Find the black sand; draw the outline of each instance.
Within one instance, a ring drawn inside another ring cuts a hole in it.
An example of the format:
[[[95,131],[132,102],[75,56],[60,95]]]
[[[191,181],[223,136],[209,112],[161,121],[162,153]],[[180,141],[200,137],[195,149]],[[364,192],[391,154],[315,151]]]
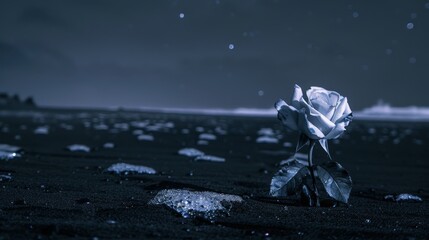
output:
[[[341,205],[334,208],[313,208],[301,206],[292,198],[278,200],[267,196],[272,175],[278,170],[278,163],[293,154],[293,147],[282,147],[284,141],[296,144],[296,133],[285,133],[279,144],[256,144],[257,132],[260,128],[267,127],[284,132],[276,118],[204,116],[150,113],[112,112],[87,111],[87,115],[79,115],[80,111],[38,110],[46,113],[38,116],[24,115],[18,116],[9,111],[0,113],[0,142],[20,146],[25,150],[22,158],[0,162],[0,174],[11,173],[13,180],[0,182],[0,239],[46,239],[69,238],[94,239],[136,239],[159,238],[181,239],[185,238],[224,239],[243,238],[324,239],[429,239],[429,183],[427,179],[429,171],[429,123],[391,123],[354,121],[338,144],[330,144],[332,157],[348,170],[354,183],[349,206]],[[181,188],[193,190],[205,190],[242,196],[245,202],[234,204],[228,216],[220,216],[212,222],[202,219],[185,219],[167,207],[147,205],[160,189]],[[138,120],[167,121],[176,124],[173,129],[150,132],[155,138],[153,142],[137,140],[132,127],[127,131],[116,133],[84,127],[83,121],[95,122],[101,119],[112,129],[112,124]],[[137,175],[121,176],[104,173],[106,167],[119,162],[149,166],[159,171],[157,175]],[[209,154],[227,158],[225,163],[197,162],[176,153],[182,147],[194,147]],[[383,200],[385,194],[410,193],[423,197],[423,203],[396,203]],[[194,129],[199,126],[214,133],[218,138],[207,145],[197,145],[198,133]],[[65,146],[76,143],[88,145],[94,149],[89,153],[67,152]],[[34,128],[42,125],[50,125],[49,135],[34,135]],[[105,149],[101,146],[106,142],[114,142],[117,146],[113,149]],[[320,147],[316,149],[316,158],[327,160]],[[227,135],[220,135],[213,130],[218,126],[227,131]],[[62,122],[73,126],[74,130],[67,130],[61,127]],[[190,134],[181,134],[183,128],[190,129]],[[375,134],[368,133],[368,128],[375,128]],[[400,144],[394,141],[401,135]]]

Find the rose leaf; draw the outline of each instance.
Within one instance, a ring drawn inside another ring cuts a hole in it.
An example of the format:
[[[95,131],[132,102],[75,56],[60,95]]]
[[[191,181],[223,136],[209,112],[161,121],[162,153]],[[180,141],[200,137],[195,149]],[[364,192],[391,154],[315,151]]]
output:
[[[346,170],[338,163],[333,161],[329,161],[317,166],[317,170],[318,176],[321,180],[324,187],[329,196],[340,202],[347,203],[348,201],[352,186],[352,181],[350,176]]]
[[[310,174],[308,167],[295,160],[290,162],[285,165],[273,176],[270,187],[270,195],[275,197],[290,196],[296,194],[301,188],[303,181],[306,176]]]

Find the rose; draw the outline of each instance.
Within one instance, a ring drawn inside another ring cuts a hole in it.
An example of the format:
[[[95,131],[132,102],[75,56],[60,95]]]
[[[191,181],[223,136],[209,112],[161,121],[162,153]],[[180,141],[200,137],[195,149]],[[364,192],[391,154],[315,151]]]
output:
[[[306,93],[308,99],[308,103],[304,98],[301,88],[296,84],[292,99],[291,106],[281,99],[274,104],[278,112],[278,117],[287,128],[302,132],[309,138],[314,140],[327,139],[333,139],[337,138],[346,130],[345,128],[352,119],[352,112],[350,108],[346,97],[344,97],[334,91],[329,91],[320,87],[311,87]]]

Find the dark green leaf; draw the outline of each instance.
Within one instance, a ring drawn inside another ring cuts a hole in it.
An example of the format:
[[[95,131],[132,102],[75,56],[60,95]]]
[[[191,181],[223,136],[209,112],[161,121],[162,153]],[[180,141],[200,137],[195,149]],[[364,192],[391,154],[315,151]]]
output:
[[[323,184],[325,189],[329,196],[340,202],[347,203],[348,201],[352,186],[352,181],[350,176],[346,170],[338,163],[333,161],[329,161],[316,167],[317,169],[318,176]]]
[[[293,195],[300,190],[300,188],[302,185],[304,177],[309,174],[309,169],[304,165],[295,160],[288,163],[284,166],[273,176],[270,187],[270,196],[288,196]]]

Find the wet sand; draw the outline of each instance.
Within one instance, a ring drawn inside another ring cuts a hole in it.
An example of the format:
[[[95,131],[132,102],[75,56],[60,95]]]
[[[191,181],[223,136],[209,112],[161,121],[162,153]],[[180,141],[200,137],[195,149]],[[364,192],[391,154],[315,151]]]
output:
[[[331,156],[348,170],[353,180],[353,187],[349,203],[332,208],[325,207],[315,208],[300,206],[295,198],[276,199],[267,196],[272,175],[279,169],[278,163],[293,154],[297,137],[296,133],[285,132],[276,118],[254,117],[236,117],[129,112],[66,110],[38,110],[37,114],[19,111],[0,111],[0,143],[21,146],[23,150],[22,157],[0,162],[0,174],[10,174],[12,181],[0,181],[0,239],[29,239],[33,238],[50,239],[64,238],[91,239],[145,239],[149,238],[172,239],[234,239],[238,238],[327,239],[429,239],[429,182],[427,178],[429,171],[429,123],[413,123],[354,121],[340,141],[330,142]],[[233,194],[243,197],[243,203],[234,203],[228,214],[219,216],[211,221],[201,218],[182,218],[179,214],[164,206],[146,204],[162,189],[182,189]],[[154,175],[133,174],[122,176],[106,173],[105,169],[117,162],[148,166],[159,171]],[[192,147],[211,155],[226,158],[225,163],[196,161],[177,153],[181,148]],[[400,193],[415,194],[423,198],[423,203],[399,203],[384,201],[384,195]],[[125,130],[124,124],[114,127],[114,123],[127,123],[147,121],[152,128],[142,127],[143,133],[154,136],[154,141],[140,141],[132,132],[138,128],[137,123]],[[260,128],[272,128],[280,143],[256,143]],[[70,152],[65,147],[71,144],[83,144],[91,147],[91,152]],[[208,145],[197,145],[201,132],[215,134],[217,140],[208,140]],[[49,126],[49,134],[34,134],[34,129],[40,126]],[[324,161],[328,159],[319,146],[315,151],[315,158]],[[114,149],[102,148],[107,141],[116,144]],[[94,129],[101,122],[108,126],[108,130]],[[292,143],[292,147],[283,146],[284,141]]]

